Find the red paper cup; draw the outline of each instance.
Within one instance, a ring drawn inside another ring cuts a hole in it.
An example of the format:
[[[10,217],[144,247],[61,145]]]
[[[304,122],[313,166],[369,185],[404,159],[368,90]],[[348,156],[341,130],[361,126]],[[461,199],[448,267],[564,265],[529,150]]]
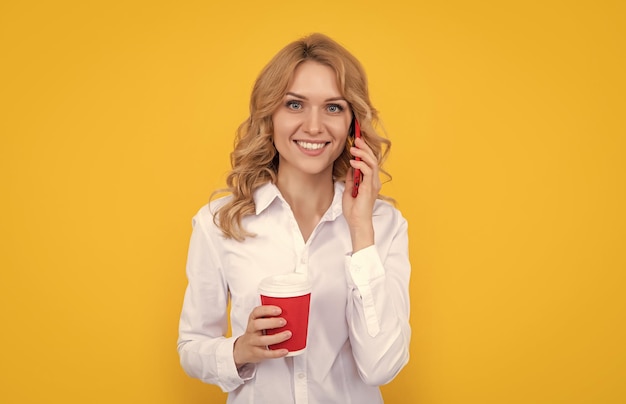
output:
[[[287,349],[289,352],[287,356],[293,356],[301,354],[306,347],[308,328],[309,309],[311,290],[311,284],[306,275],[298,273],[291,273],[287,274],[279,275],[269,277],[262,280],[259,286],[259,292],[261,296],[261,301],[263,305],[274,305],[279,307],[283,310],[280,316],[286,320],[286,325],[282,327],[273,329],[267,329],[265,334],[272,335],[287,330],[292,331],[292,337],[284,342],[268,346],[271,349]]]

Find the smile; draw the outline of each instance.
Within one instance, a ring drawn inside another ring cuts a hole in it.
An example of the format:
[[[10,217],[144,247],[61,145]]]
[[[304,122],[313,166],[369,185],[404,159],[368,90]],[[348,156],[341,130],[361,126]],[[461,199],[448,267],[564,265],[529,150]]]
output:
[[[321,143],[315,143],[300,141],[296,141],[297,144],[302,148],[308,150],[318,150],[324,147],[328,144],[327,142]]]

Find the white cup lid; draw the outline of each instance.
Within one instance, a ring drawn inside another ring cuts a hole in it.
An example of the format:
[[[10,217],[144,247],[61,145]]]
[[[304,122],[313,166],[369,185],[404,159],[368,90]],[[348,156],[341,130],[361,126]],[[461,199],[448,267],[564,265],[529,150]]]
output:
[[[266,296],[277,297],[288,297],[304,295],[311,292],[312,285],[307,275],[293,272],[295,273],[291,273],[272,276],[262,279],[259,285],[259,293]]]

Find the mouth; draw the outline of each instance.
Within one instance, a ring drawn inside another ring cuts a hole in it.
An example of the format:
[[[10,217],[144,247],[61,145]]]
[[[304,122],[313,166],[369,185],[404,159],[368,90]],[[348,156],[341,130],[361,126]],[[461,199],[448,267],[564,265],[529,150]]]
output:
[[[308,142],[304,141],[294,140],[295,143],[301,148],[310,151],[315,151],[319,150],[323,148],[327,145],[331,143],[329,142]]]

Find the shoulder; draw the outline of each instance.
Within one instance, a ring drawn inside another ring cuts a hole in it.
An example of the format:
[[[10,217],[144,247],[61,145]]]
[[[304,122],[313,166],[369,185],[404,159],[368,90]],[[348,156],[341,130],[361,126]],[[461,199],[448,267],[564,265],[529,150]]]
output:
[[[200,208],[192,218],[192,224],[194,227],[198,225],[205,228],[215,227],[214,218],[217,213],[228,201],[232,199],[232,195],[227,195],[211,201]]]

